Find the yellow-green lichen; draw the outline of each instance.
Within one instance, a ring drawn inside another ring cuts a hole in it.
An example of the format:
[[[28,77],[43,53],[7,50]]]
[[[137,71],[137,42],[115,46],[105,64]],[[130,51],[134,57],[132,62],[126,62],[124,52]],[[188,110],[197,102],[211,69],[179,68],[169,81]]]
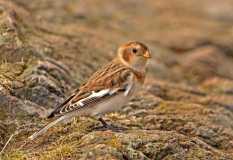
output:
[[[48,149],[47,151],[42,154],[41,155],[39,159],[42,160],[57,160],[64,159],[66,157],[72,156],[71,155],[75,148],[71,145],[67,144],[60,144],[56,146],[55,147],[54,145],[52,149]]]
[[[21,151],[11,151],[13,152],[9,152],[5,154],[4,154],[1,156],[0,157],[1,160],[27,160],[28,159],[25,153]]]

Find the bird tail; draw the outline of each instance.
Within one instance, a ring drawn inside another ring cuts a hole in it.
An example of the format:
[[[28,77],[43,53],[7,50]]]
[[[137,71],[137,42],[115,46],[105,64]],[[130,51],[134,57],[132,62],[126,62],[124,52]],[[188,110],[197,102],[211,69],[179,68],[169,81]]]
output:
[[[65,115],[55,120],[47,125],[43,128],[41,129],[37,132],[36,132],[29,137],[27,137],[31,140],[33,140],[39,136],[45,133],[48,129],[61,122],[67,119],[68,118],[70,118]]]

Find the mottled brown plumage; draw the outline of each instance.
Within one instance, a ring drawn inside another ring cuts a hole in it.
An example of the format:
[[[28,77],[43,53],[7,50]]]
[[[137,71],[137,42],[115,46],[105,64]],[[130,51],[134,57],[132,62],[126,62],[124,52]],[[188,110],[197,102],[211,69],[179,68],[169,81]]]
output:
[[[64,103],[55,110],[49,116],[49,118],[61,115],[60,110],[68,105],[73,104],[84,98],[89,96],[93,91],[98,91],[109,88],[120,88],[122,84],[126,81],[130,73],[133,73],[131,69],[120,63],[119,59],[116,59],[106,65],[98,71],[93,74],[89,79],[86,84],[82,85],[77,92],[72,95],[72,98],[64,104]]]

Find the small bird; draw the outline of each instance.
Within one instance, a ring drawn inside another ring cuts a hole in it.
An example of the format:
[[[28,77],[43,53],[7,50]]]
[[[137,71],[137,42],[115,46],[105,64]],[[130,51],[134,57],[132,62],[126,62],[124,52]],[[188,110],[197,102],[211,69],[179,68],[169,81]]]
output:
[[[96,116],[105,127],[110,126],[100,117],[105,113],[116,111],[121,109],[123,105],[127,103],[132,95],[139,90],[143,83],[145,78],[146,68],[146,64],[149,58],[151,58],[151,54],[147,46],[140,42],[134,41],[122,45],[118,49],[116,58],[96,72],[91,76],[87,82],[83,85],[73,94],[53,111],[49,114],[48,118],[60,117],[29,137],[30,140],[32,140],[44,133],[51,127],[61,122],[65,122],[76,116]]]

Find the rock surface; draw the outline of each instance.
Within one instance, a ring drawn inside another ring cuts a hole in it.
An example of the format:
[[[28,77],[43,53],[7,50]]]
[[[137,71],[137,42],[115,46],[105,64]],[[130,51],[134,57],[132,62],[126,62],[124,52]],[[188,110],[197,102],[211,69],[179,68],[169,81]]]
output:
[[[0,0],[0,151],[11,136],[12,138],[0,158],[4,160],[25,159],[57,160],[62,159],[150,159],[163,160],[204,159],[228,160],[233,159],[233,42],[233,2],[228,0],[217,1],[205,0],[188,0],[160,1],[149,0],[145,1],[127,0],[121,0],[117,1],[103,0],[68,1],[64,0],[39,0],[35,1],[21,0]],[[90,128],[101,125],[97,120],[89,117],[78,117],[68,124],[55,127],[33,142],[28,142],[27,137],[46,124],[49,120],[44,119],[48,112],[59,104],[92,74],[96,69],[114,57],[117,46],[129,40],[139,40],[149,45],[153,53],[153,57],[148,66],[148,76],[143,90],[128,103],[121,112],[108,114],[104,118],[110,123],[129,128],[125,131],[120,132],[106,131],[95,131]]]

